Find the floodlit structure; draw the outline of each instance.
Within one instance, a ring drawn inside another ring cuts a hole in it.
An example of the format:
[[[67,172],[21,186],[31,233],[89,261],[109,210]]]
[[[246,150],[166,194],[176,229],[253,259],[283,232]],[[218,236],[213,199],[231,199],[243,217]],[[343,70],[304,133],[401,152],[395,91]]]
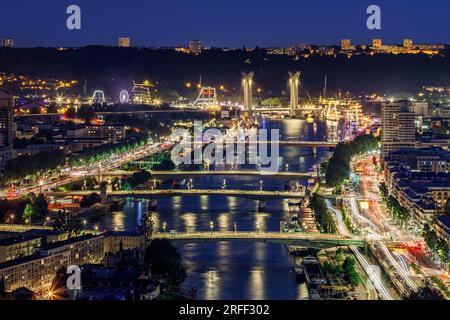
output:
[[[325,115],[326,119],[326,120],[333,121],[338,121],[339,119],[339,114],[338,112],[336,103],[329,103],[326,109]]]
[[[151,105],[153,101],[152,100],[150,92],[150,89],[153,85],[148,81],[144,81],[143,83],[139,83],[133,82],[132,97],[132,102],[135,104]]]
[[[299,84],[300,72],[294,72],[296,73],[289,72],[289,78],[290,98],[290,110],[291,116],[295,116],[298,111],[299,107],[298,103],[299,89]]]
[[[242,83],[244,94],[244,111],[251,113],[253,108],[252,93],[253,79],[254,73],[252,72],[248,72],[250,73],[243,73]]]
[[[129,103],[130,98],[129,95],[128,91],[124,90],[122,90],[119,95],[119,99],[120,103],[125,104]]]
[[[218,106],[217,94],[216,93],[216,88],[212,87],[202,87],[196,100],[193,104],[194,107],[205,108],[209,108]]]
[[[92,97],[91,102],[91,104],[101,104],[105,103],[105,96],[103,91],[99,90],[95,90]]]

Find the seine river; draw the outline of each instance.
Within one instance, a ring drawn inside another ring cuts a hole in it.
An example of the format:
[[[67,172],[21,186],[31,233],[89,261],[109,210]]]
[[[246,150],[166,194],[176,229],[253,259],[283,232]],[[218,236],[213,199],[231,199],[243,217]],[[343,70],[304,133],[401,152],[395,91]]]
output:
[[[197,298],[201,300],[220,299],[308,299],[307,286],[296,284],[291,272],[295,260],[289,254],[285,245],[278,244],[243,242],[219,242],[215,243],[198,243],[177,245],[187,269],[188,276],[182,287],[188,289],[197,287]],[[190,231],[209,231],[211,221],[215,230],[244,231],[259,229],[261,231],[280,231],[280,221],[291,220],[288,205],[286,200],[273,200],[267,202],[265,212],[258,212],[256,201],[238,198],[215,196],[199,196],[197,197],[177,197],[158,200],[158,207],[152,216],[156,228],[162,230],[163,223],[167,223],[167,230]],[[279,129],[282,139],[324,140],[327,134],[326,122],[317,122],[317,128],[303,120],[288,120],[268,120],[262,125],[268,129]],[[326,153],[326,149],[318,149],[315,157],[310,149],[293,146],[280,146],[280,155],[281,159],[280,170],[286,170],[286,163],[289,171],[306,172]],[[99,225],[103,229],[135,230],[140,217],[147,209],[146,204],[128,199],[122,212],[114,213],[102,219]],[[260,179],[256,177],[235,177],[227,179],[227,188],[255,190],[260,189]],[[193,188],[221,188],[223,177],[204,177],[193,179]],[[284,190],[284,183],[280,180],[263,178],[263,188],[267,190]],[[216,169],[228,169],[217,165]]]

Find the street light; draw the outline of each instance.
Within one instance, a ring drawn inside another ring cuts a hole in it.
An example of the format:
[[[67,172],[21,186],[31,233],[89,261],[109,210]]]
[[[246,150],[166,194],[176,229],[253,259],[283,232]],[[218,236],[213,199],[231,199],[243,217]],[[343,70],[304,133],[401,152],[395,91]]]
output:
[[[210,221],[210,224],[211,236],[213,231],[214,226],[214,222],[212,221]]]
[[[263,189],[263,181],[261,180],[259,181],[260,187],[260,191],[264,190]]]
[[[166,229],[167,225],[165,221],[163,224],[163,229],[164,235],[166,233]]]
[[[258,221],[256,225],[257,231],[258,236],[259,234],[260,224]]]
[[[13,224],[13,223],[15,216],[14,214],[11,214],[10,217],[11,224]]]

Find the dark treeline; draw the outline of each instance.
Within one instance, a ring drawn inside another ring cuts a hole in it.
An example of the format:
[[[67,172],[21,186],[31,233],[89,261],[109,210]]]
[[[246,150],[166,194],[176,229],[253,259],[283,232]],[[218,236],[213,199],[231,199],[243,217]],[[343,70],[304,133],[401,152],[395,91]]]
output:
[[[287,91],[287,71],[301,70],[303,86],[311,93],[318,93],[322,90],[324,75],[328,76],[329,91],[346,90],[353,92],[379,92],[384,93],[415,92],[424,85],[443,85],[450,82],[450,58],[441,56],[430,57],[425,55],[356,55],[349,58],[345,55],[339,55],[335,58],[331,56],[312,56],[308,59],[302,58],[297,60],[289,56],[267,55],[264,50],[255,50],[251,52],[236,50],[225,52],[218,50],[209,50],[197,56],[177,52],[173,50],[154,50],[142,48],[125,48],[94,46],[59,51],[53,48],[0,48],[0,71],[48,77],[73,78],[80,80],[79,91],[81,92],[84,80],[88,79],[88,92],[98,88],[105,90],[107,94],[114,94],[119,90],[130,86],[131,81],[147,79],[157,82],[158,91],[167,94],[177,92],[186,95],[184,84],[188,81],[198,81],[200,74],[204,84],[216,86],[223,84],[229,92],[239,92],[241,72],[251,70],[255,72],[255,83],[263,89],[264,96],[278,96]]]
[[[378,141],[373,135],[362,135],[364,136],[359,136],[352,141],[348,142],[342,142],[337,145],[332,158],[331,158],[326,166],[325,180],[328,186],[333,187],[337,187],[343,184],[345,180],[349,178],[350,170],[350,162],[352,157],[378,148]]]
[[[336,233],[336,226],[333,218],[325,202],[324,198],[315,193],[311,196],[310,207],[313,209],[315,218],[321,232],[330,233]]]
[[[35,155],[23,155],[8,161],[5,166],[3,175],[2,180],[4,182],[17,179],[21,179],[29,175],[38,175],[38,174],[46,171],[55,169],[60,166],[64,165],[66,158],[63,151],[59,150],[53,151],[47,151],[41,152]]]

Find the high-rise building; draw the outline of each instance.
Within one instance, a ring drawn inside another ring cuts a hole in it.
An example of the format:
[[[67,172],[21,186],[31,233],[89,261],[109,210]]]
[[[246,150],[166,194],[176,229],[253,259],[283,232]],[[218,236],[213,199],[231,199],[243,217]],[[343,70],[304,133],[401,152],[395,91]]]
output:
[[[13,100],[12,96],[1,91],[0,92],[0,149],[11,149],[13,145],[13,124],[14,126],[13,119],[13,113],[12,109],[13,105]]]
[[[382,48],[382,39],[373,39],[372,41],[372,45],[373,49],[374,49],[378,50]]]
[[[118,43],[119,47],[131,47],[131,38],[129,37],[120,37]]]
[[[197,55],[201,53],[202,49],[201,41],[199,40],[191,40],[189,43],[189,50],[191,54],[193,54]]]
[[[415,147],[415,114],[409,111],[407,101],[399,101],[401,102],[383,103],[381,109],[382,131],[381,141],[382,145],[381,150],[382,158],[386,157],[390,152],[403,147]]]
[[[351,40],[349,39],[342,39],[341,42],[341,47],[342,51],[347,51],[351,50]]]
[[[0,106],[0,149],[11,149],[13,145],[13,114],[12,109],[8,107]]]
[[[416,116],[421,116],[425,117],[428,116],[428,102],[424,101],[411,101],[409,104],[409,111],[415,113]]]
[[[2,41],[2,46],[5,47],[14,47],[15,44],[14,39],[10,38],[4,38]]]
[[[413,40],[411,39],[404,39],[403,42],[403,47],[407,49],[411,49],[413,46]]]
[[[0,168],[3,168],[7,161],[9,161],[13,156],[13,145],[14,133],[13,110],[13,98],[9,95],[1,91],[0,92]]]

